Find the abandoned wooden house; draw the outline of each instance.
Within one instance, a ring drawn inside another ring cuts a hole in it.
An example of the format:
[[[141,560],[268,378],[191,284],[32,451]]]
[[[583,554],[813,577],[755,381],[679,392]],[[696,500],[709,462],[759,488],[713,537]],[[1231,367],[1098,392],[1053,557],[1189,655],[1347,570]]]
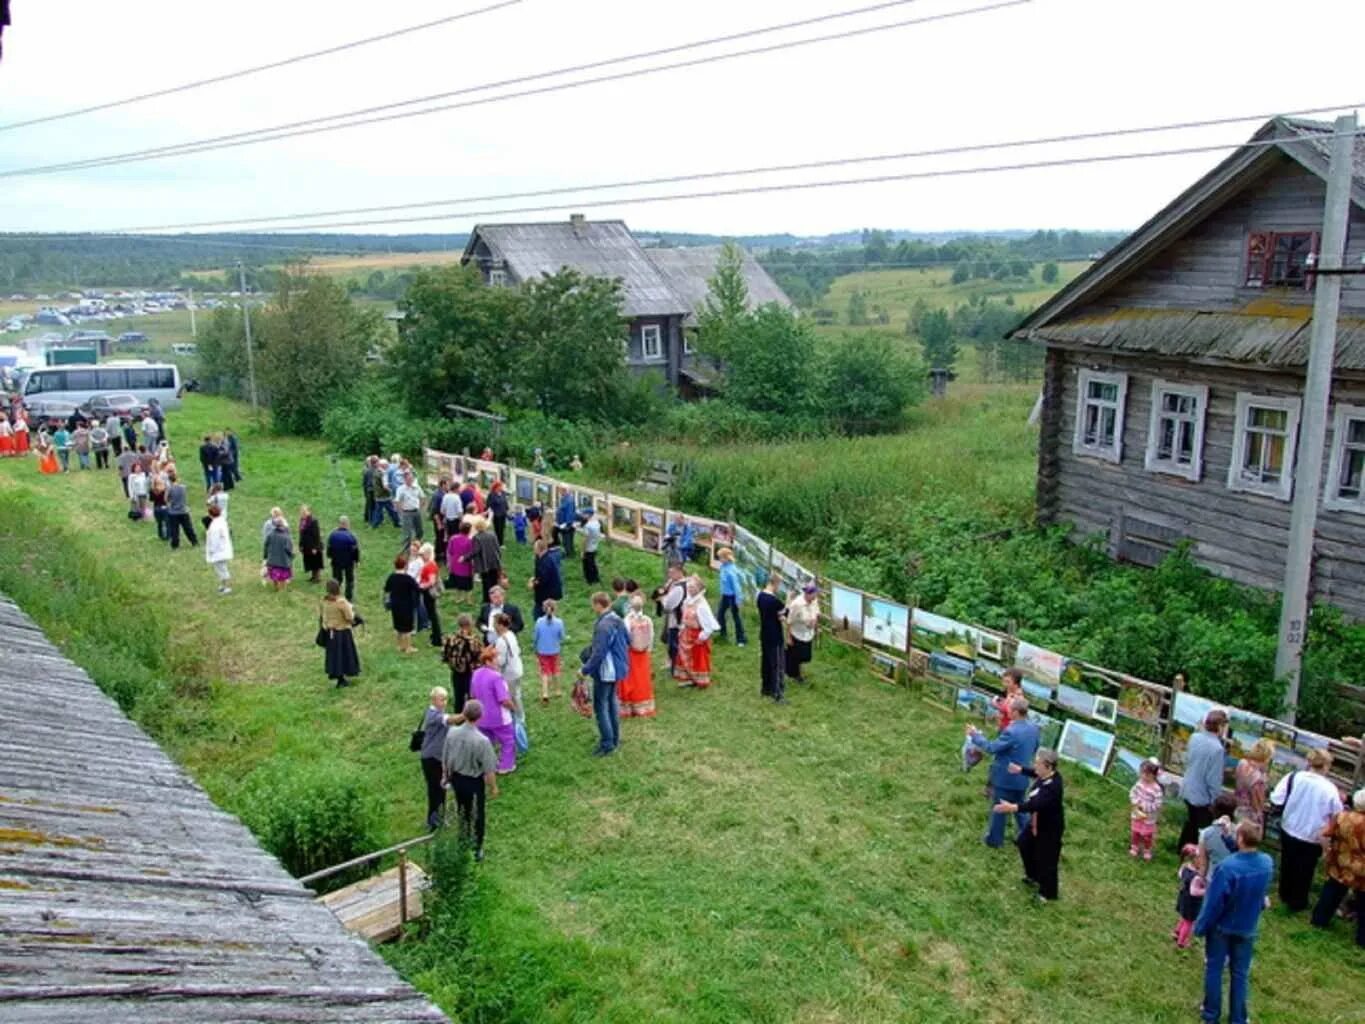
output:
[[[1309,345],[1318,237],[1323,215],[1332,126],[1278,117],[1028,318],[1011,337],[1047,345],[1037,489],[1039,520],[1074,523],[1078,535],[1104,534],[1111,556],[1151,566],[1184,540],[1197,561],[1224,577],[1266,589],[1279,589],[1283,579],[1299,420]],[[1325,491],[1316,527],[1312,594],[1365,618],[1365,276],[1344,277],[1324,465]],[[1346,266],[1359,267],[1365,251],[1365,141],[1356,138]]]
[[[622,315],[629,323],[627,365],[636,372],[660,371],[670,386],[686,397],[706,391],[714,381],[716,367],[695,352],[693,331],[721,250],[719,246],[680,248],[644,248],[621,221],[590,221],[578,214],[566,221],[529,224],[480,224],[473,229],[461,262],[477,266],[486,284],[496,287],[512,286],[569,268],[590,276],[619,279],[623,291]],[[791,302],[756,260],[745,252],[743,268],[753,308],[773,301],[788,307]]]

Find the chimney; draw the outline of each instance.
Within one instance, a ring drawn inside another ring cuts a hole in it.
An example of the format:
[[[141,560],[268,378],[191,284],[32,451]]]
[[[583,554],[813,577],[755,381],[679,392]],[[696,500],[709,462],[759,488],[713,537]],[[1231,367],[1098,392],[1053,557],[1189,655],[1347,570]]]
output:
[[[570,215],[570,223],[575,236],[581,237],[584,228],[586,224],[586,217],[581,213],[574,213]]]

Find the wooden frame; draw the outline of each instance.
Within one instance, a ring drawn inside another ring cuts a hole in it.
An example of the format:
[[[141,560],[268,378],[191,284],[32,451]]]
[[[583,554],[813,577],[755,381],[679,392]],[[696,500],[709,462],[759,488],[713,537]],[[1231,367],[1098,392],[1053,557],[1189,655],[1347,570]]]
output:
[[[1251,493],[1286,501],[1291,498],[1302,399],[1295,397],[1258,395],[1247,392],[1238,392],[1236,398],[1232,454],[1228,469],[1227,488],[1231,491]],[[1284,445],[1278,482],[1270,483],[1248,480],[1242,476],[1247,450],[1248,433],[1247,416],[1254,407],[1285,412]]]
[[[1365,421],[1365,407],[1340,403],[1334,409],[1330,457],[1325,479],[1323,501],[1325,508],[1335,511],[1365,512],[1365,478],[1362,482],[1359,495],[1353,499],[1340,497],[1339,490],[1350,423],[1354,421]]]
[[[1072,450],[1077,456],[1095,458],[1114,463],[1122,462],[1123,437],[1128,383],[1128,374],[1123,372],[1104,372],[1083,368],[1077,374],[1075,418]],[[1092,402],[1088,395],[1089,385],[1093,383],[1114,385],[1117,389],[1117,396],[1113,404],[1100,398],[1092,401],[1100,408],[1114,408],[1114,432],[1112,445],[1092,445],[1085,442],[1086,409]]]
[[[630,544],[638,548],[642,546],[641,537],[642,518],[640,504],[611,494],[609,503],[610,514],[606,521],[607,534],[614,540]],[[627,513],[631,524],[629,529],[623,528],[618,522],[618,513]]]
[[[1152,383],[1148,435],[1145,449],[1144,466],[1147,471],[1171,475],[1197,482],[1202,476],[1202,459],[1207,413],[1209,388],[1205,385],[1187,384],[1155,378]],[[1187,466],[1182,466],[1177,460],[1161,458],[1158,454],[1162,420],[1173,418],[1179,423],[1188,423],[1192,429],[1192,462]],[[1192,399],[1196,408],[1187,420],[1175,414],[1167,414],[1161,407],[1166,394]]]

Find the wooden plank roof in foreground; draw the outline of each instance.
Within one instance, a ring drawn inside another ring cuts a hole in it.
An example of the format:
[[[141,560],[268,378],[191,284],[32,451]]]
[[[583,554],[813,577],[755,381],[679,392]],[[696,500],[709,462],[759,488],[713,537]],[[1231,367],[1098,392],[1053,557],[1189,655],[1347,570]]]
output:
[[[9,1024],[34,1021],[445,1021],[444,1015],[404,981],[266,853],[238,820],[224,812],[77,667],[61,655],[15,604],[0,596],[0,946],[0,1019]]]

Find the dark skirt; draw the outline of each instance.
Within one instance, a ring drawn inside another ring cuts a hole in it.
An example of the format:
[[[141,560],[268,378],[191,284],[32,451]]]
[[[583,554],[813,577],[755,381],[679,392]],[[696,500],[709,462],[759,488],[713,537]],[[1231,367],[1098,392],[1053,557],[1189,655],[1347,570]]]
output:
[[[325,671],[328,678],[336,678],[359,676],[361,669],[352,629],[329,630],[325,656]]]
[[[303,550],[303,567],[305,571],[310,573],[321,572],[324,567],[324,560],[322,550],[311,551]]]
[[[791,644],[785,651],[785,672],[788,677],[797,680],[801,680],[801,667],[812,660],[812,642],[793,639]]]
[[[472,591],[473,587],[473,579],[472,575],[450,575],[448,578],[448,584],[449,588],[456,591],[467,592]]]
[[[394,631],[401,634],[414,633],[416,621],[416,607],[405,605],[403,606],[396,606],[391,609],[391,618]]]

